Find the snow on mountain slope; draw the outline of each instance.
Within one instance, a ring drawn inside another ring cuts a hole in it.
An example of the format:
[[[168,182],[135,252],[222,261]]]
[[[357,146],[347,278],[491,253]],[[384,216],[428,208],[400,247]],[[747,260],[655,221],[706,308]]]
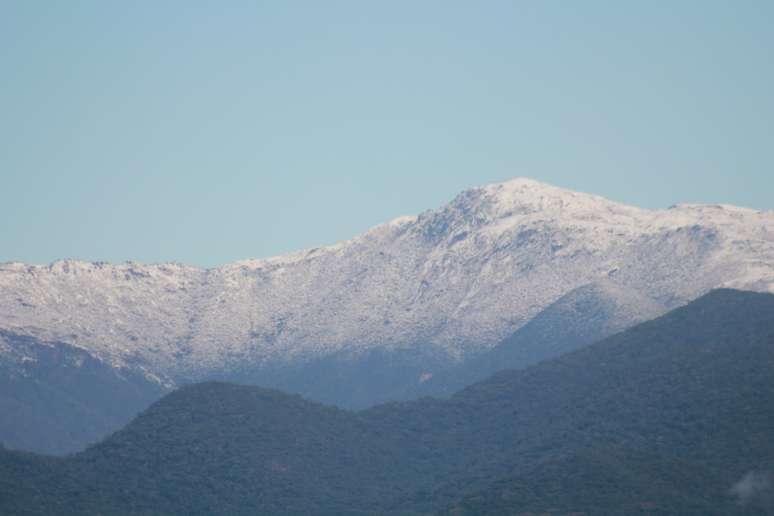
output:
[[[456,360],[487,349],[525,324],[549,304],[578,287],[603,280],[644,298],[664,311],[720,286],[774,292],[774,214],[729,206],[682,205],[652,212],[522,178],[465,191],[443,208],[385,223],[343,243],[268,259],[243,261],[208,270],[171,263],[150,266],[131,262],[116,265],[67,260],[46,265],[0,264],[0,328],[81,347],[113,364],[136,367],[164,378],[196,378],[243,363],[270,364],[312,359],[337,353],[422,345]]]
[[[637,292],[624,289],[607,279],[601,279],[596,282],[576,288],[549,305],[526,324],[487,352],[425,378],[422,382],[409,383],[402,398],[417,398],[425,396],[444,397],[452,395],[465,387],[486,379],[495,373],[507,369],[523,369],[547,359],[554,358],[587,346],[644,321],[652,319],[663,313],[663,307]]]
[[[32,450],[41,453],[61,454],[75,452],[95,442],[129,422],[134,416],[164,394],[168,388],[141,371],[111,367],[82,349],[56,342],[41,342],[33,337],[16,335],[0,329],[0,441],[6,448]]]

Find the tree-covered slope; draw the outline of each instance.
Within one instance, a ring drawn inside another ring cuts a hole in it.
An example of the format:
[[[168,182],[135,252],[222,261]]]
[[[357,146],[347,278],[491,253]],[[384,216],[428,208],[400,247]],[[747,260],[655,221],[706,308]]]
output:
[[[720,289],[680,309],[577,351],[523,370],[500,373],[445,400],[422,399],[415,402],[387,404],[356,413],[330,408],[274,391],[217,383],[196,385],[168,395],[107,441],[61,461],[9,452],[3,454],[0,512],[138,514],[188,514],[225,513],[298,514],[354,513],[551,514],[766,514],[766,494],[744,500],[732,494],[732,487],[752,473],[764,476],[774,471],[774,329],[774,296]]]
[[[635,514],[697,516],[713,514],[745,514],[748,508],[737,506],[727,490],[711,490],[708,486],[724,485],[723,474],[700,462],[613,446],[586,449],[515,471],[510,475],[494,482],[481,491],[467,494],[441,512],[446,515],[462,515],[589,514],[631,515]]]

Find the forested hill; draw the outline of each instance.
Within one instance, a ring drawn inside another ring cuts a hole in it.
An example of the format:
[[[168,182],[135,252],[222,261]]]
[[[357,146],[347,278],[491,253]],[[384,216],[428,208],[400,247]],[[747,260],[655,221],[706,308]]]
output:
[[[454,514],[766,514],[773,509],[770,478],[774,465],[774,295],[720,289],[666,315],[577,351],[520,371],[503,372],[458,393],[450,399],[387,404],[357,413],[327,407],[276,391],[219,383],[197,384],[168,395],[103,443],[63,460],[5,451],[0,457],[0,512],[10,514],[429,514],[439,512]]]

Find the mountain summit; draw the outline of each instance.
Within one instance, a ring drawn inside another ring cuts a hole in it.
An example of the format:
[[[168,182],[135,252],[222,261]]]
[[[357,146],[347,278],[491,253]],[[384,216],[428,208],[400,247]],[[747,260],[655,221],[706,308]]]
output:
[[[386,360],[413,380],[481,353],[514,333],[554,302],[578,288],[603,284],[606,298],[618,296],[627,308],[627,324],[657,315],[719,287],[774,292],[774,213],[724,206],[681,205],[664,210],[646,210],[520,178],[467,190],[439,209],[385,223],[347,241],[274,258],[242,261],[209,270],[172,263],[146,265],[132,262],[113,264],[65,260],[46,265],[0,264],[0,329],[46,342],[57,341],[86,351],[110,366],[130,368],[163,385],[214,377],[261,381],[328,401],[339,401],[334,393],[321,395],[314,384],[300,388],[276,371],[297,371],[300,366],[335,362],[339,377],[348,364],[364,360]],[[363,394],[360,406],[390,396],[383,392]],[[629,316],[636,309],[630,300],[642,300],[641,318]],[[611,320],[611,329],[623,326]]]

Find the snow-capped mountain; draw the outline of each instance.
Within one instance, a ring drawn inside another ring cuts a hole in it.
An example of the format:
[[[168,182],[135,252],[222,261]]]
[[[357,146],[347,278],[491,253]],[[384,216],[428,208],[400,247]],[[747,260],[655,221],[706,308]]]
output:
[[[136,263],[112,264],[65,260],[46,265],[0,264],[0,329],[75,346],[116,367],[131,367],[164,384],[222,374],[236,367],[293,364],[341,354],[356,355],[373,351],[404,352],[421,345],[424,355],[454,362],[484,351],[519,329],[550,304],[579,287],[604,281],[632,307],[631,300],[642,300],[642,319],[679,305],[719,286],[774,292],[774,213],[721,205],[681,205],[653,212],[521,178],[465,191],[443,208],[391,221],[339,244],[267,259],[241,261],[209,270],[172,263],[149,265]]]

